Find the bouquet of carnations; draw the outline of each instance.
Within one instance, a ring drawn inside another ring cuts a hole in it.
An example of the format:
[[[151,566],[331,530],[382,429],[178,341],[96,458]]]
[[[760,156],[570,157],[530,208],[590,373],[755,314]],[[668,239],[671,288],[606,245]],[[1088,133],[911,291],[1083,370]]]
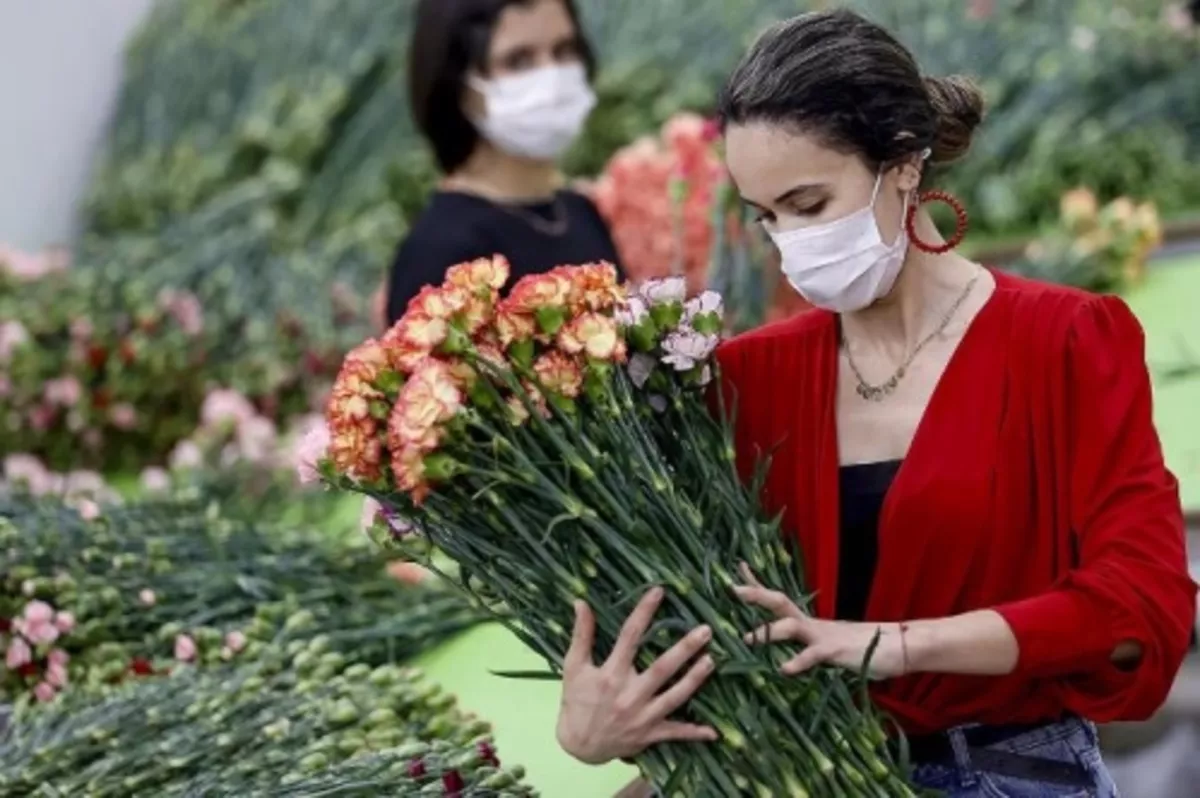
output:
[[[383,507],[375,532],[390,546],[436,567],[428,554],[435,548],[458,565],[453,579],[548,661],[550,672],[516,676],[557,677],[568,647],[574,600],[585,599],[597,613],[597,656],[607,656],[632,606],[651,586],[664,586],[667,597],[638,654],[644,668],[692,627],[710,625],[716,672],[686,707],[686,719],[716,727],[723,738],[714,744],[660,744],[636,759],[644,775],[665,795],[911,796],[902,765],[892,757],[882,721],[859,693],[864,684],[857,674],[823,667],[802,678],[784,678],[777,669],[793,652],[748,646],[742,635],[763,621],[731,592],[739,563],[746,562],[762,581],[804,602],[804,586],[796,558],[740,479],[724,402],[707,389],[715,376],[713,354],[722,330],[721,296],[709,292],[688,300],[683,279],[652,281],[630,294],[608,264],[578,265],[524,278],[502,299],[510,265],[499,256],[454,266],[441,286],[427,287],[381,340],[369,340],[347,356],[328,405],[329,448],[319,467],[328,484],[374,497]]]

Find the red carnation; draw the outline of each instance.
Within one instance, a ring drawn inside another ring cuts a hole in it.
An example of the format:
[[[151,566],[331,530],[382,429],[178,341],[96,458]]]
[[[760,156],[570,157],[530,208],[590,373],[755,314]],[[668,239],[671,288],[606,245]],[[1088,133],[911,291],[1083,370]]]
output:
[[[486,741],[482,741],[477,746],[477,751],[482,760],[488,765],[492,767],[500,767],[500,762],[492,745]]]
[[[410,778],[417,779],[424,777],[427,773],[427,768],[423,759],[419,758],[415,758],[408,764],[407,773]]]
[[[92,394],[92,404],[95,409],[100,410],[105,410],[111,405],[111,392],[106,388],[99,388]]]
[[[108,356],[108,352],[105,347],[97,345],[93,345],[88,348],[86,357],[89,365],[95,370],[100,370],[106,363]]]
[[[155,670],[153,666],[147,659],[140,657],[135,657],[130,664],[130,671],[137,676],[150,676],[155,675]]]
[[[18,674],[23,677],[30,678],[38,675],[38,668],[36,664],[31,661],[20,666],[17,670]]]
[[[465,779],[456,771],[452,770],[443,774],[442,781],[446,796],[459,796],[466,787]]]
[[[12,623],[10,619],[2,617],[0,617],[0,634],[2,634],[10,632],[12,627]]]

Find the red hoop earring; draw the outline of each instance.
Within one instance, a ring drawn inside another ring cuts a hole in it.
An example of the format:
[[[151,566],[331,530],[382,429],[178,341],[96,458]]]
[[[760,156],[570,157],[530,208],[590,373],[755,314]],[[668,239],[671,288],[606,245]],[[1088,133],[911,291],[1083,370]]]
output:
[[[935,190],[919,193],[916,204],[911,204],[908,211],[905,224],[910,240],[919,250],[933,254],[943,254],[957,247],[964,239],[969,227],[969,219],[966,207],[955,197],[946,191]],[[956,218],[956,228],[954,233],[944,244],[931,245],[921,240],[917,234],[915,227],[916,212],[921,205],[937,201],[943,202],[954,211]]]

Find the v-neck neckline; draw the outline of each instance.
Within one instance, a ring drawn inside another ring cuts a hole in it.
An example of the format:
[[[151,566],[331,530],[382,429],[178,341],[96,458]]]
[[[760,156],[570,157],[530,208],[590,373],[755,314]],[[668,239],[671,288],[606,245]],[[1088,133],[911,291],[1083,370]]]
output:
[[[938,378],[918,421],[908,448],[899,459],[900,463],[885,494],[878,518],[877,532],[881,540],[893,510],[895,494],[902,491],[906,476],[913,470],[910,464],[916,455],[919,459],[922,441],[929,436],[928,429],[937,417],[938,407],[961,366],[964,354],[980,336],[980,329],[991,317],[997,304],[997,296],[1004,288],[1004,277],[994,269],[986,268],[994,281],[991,293],[972,318]],[[835,581],[840,561],[840,490],[838,476],[841,466],[837,414],[839,389],[840,358],[835,351],[827,366],[832,372],[827,375],[827,415],[823,437],[826,443],[825,466],[832,459],[832,468],[822,468],[834,475],[830,484],[833,493],[830,499],[833,521],[830,532],[836,554],[829,567],[835,578],[834,593],[830,600],[830,609],[836,604],[836,593],[840,588]],[[832,313],[829,321],[833,345],[837,348],[839,319]],[[868,594],[867,606],[869,610],[871,601]]]

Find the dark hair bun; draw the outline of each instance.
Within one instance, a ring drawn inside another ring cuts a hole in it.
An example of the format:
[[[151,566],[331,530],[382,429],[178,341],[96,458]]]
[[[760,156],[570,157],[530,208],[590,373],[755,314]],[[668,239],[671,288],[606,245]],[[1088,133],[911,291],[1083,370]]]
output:
[[[948,163],[958,160],[969,151],[975,130],[983,120],[985,103],[982,91],[972,79],[958,75],[946,77],[926,77],[924,82],[931,103],[937,115],[937,130],[931,158],[933,163]]]

